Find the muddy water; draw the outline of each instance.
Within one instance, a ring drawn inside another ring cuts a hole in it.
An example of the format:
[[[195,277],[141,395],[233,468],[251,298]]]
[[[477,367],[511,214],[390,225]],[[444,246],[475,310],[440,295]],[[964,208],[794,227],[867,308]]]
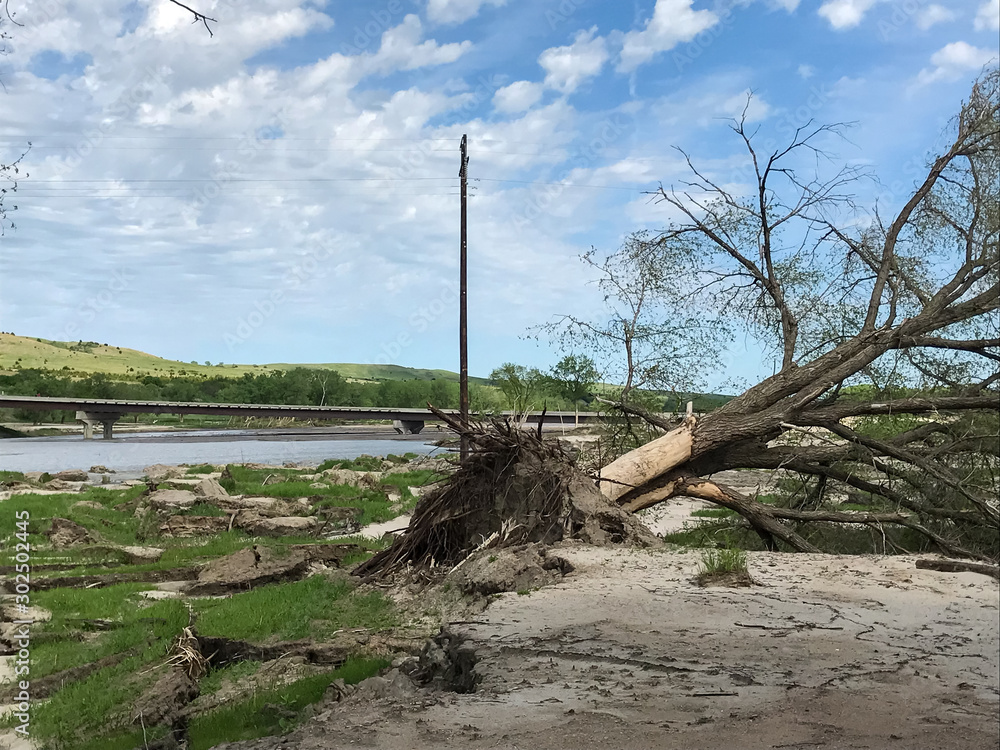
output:
[[[443,437],[437,433],[427,436],[398,436],[388,430],[360,433],[356,430],[305,429],[275,430],[205,430],[163,433],[122,433],[109,440],[100,438],[85,440],[79,435],[48,437],[0,439],[0,470],[25,471],[54,471],[103,465],[119,473],[138,473],[144,467],[154,464],[240,463],[249,462],[280,464],[285,462],[318,463],[327,459],[354,458],[363,454],[376,455],[413,453],[428,454],[443,451],[427,440]]]

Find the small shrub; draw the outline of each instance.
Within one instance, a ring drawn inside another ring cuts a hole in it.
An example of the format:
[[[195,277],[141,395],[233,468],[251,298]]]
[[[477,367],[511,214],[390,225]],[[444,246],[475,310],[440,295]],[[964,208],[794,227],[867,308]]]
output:
[[[705,574],[748,572],[746,553],[739,549],[710,549],[704,551],[701,556],[701,564],[700,573]]]
[[[740,549],[729,548],[727,549],[708,549],[702,552],[700,569],[696,581],[703,586],[715,585],[745,587],[752,585],[753,581],[749,574],[746,553]]]
[[[189,467],[186,473],[189,475],[196,475],[213,473],[215,471],[215,467],[209,463],[200,465]]]

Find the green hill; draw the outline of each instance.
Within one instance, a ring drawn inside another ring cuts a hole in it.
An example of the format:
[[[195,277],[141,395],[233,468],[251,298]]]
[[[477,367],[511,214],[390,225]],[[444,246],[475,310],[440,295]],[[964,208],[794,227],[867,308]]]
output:
[[[376,380],[458,380],[459,374],[445,370],[411,368],[395,365],[374,365],[343,363],[291,364],[279,363],[260,365],[228,364],[209,364],[168,360],[137,350],[92,342],[62,342],[0,333],[0,372],[9,373],[19,369],[67,370],[81,374],[100,373],[131,376],[148,374],[157,376],[190,375],[237,377],[243,374],[292,369],[298,367],[336,370],[346,379],[371,381]],[[473,382],[487,382],[482,378],[469,378]]]

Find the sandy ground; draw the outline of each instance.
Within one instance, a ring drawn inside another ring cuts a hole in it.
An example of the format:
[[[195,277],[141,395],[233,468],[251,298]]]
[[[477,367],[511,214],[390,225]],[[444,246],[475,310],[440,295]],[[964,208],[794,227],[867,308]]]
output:
[[[692,582],[699,560],[697,553],[598,549],[572,545],[551,551],[569,559],[576,569],[559,584],[524,595],[505,594],[473,621],[453,625],[478,647],[483,683],[472,695],[412,693],[389,688],[381,701],[367,690],[339,703],[320,704],[316,716],[289,736],[220,746],[234,750],[377,748],[385,750],[478,749],[674,748],[681,750],[710,747],[823,749],[984,750],[999,747],[998,583],[979,574],[947,574],[915,569],[914,559],[751,553],[751,573],[760,585],[747,589],[701,588]]]

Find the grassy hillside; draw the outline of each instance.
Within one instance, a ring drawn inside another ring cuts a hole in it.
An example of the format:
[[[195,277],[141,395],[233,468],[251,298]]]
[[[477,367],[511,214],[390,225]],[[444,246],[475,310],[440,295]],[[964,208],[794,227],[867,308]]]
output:
[[[458,380],[458,374],[451,371],[409,368],[395,365],[373,365],[341,363],[243,365],[239,364],[212,365],[168,360],[137,350],[91,342],[60,342],[0,333],[0,371],[9,372],[19,369],[69,370],[80,373],[105,373],[113,375],[132,375],[147,374],[165,376],[186,374],[211,376],[236,377],[248,372],[259,373],[276,370],[287,370],[299,367],[336,370],[346,379],[367,380]],[[486,382],[481,378],[469,378],[474,382]]]

